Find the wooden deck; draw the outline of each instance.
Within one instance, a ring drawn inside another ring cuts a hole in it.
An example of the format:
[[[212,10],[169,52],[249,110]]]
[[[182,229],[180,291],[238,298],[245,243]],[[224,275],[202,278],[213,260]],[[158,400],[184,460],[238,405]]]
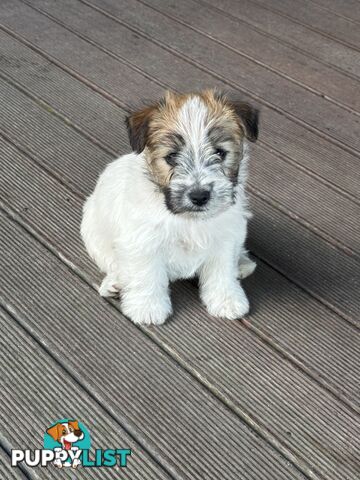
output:
[[[360,315],[360,2],[348,0],[2,0],[0,6],[0,218],[1,427],[0,431],[1,479],[54,478],[53,468],[11,468],[9,456],[11,448],[41,448],[45,429],[57,418],[76,417],[89,428],[95,448],[132,448],[128,469],[79,469],[76,473],[56,472],[56,477],[155,480],[360,480]],[[172,287],[175,315],[164,327],[139,329],[121,314],[117,302],[102,300],[95,291],[100,277],[85,253],[78,233],[82,204],[105,165],[117,155],[130,151],[123,120],[134,102],[160,97],[165,88],[186,91],[213,86],[235,91],[261,108],[261,136],[253,152],[248,190],[255,219],[251,220],[248,247],[258,262],[257,272],[243,283],[253,306],[251,313],[244,321],[228,322],[209,318],[199,301],[195,285],[184,281]]]

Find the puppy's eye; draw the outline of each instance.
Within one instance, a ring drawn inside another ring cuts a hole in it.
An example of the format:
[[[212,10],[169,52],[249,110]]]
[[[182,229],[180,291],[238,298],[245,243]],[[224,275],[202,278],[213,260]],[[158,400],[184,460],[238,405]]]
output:
[[[215,156],[216,155],[222,160],[224,160],[227,154],[227,153],[224,149],[220,148],[217,148],[215,152]]]
[[[169,154],[165,157],[166,162],[171,166],[175,166],[176,165],[176,161],[177,153],[175,152],[173,152]]]

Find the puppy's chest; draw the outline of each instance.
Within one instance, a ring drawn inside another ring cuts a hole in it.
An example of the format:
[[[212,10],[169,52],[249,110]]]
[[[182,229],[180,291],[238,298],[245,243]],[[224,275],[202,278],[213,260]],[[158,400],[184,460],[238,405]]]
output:
[[[204,262],[211,251],[213,242],[209,238],[197,239],[192,238],[191,235],[179,235],[178,237],[173,239],[167,246],[165,254],[169,277],[173,280],[193,277]]]

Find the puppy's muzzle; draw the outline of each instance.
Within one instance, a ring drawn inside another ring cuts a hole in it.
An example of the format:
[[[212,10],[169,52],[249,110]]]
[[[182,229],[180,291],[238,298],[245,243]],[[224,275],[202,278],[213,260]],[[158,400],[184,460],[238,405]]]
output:
[[[189,192],[189,197],[193,205],[197,207],[205,206],[208,203],[210,199],[210,190],[206,189],[201,189],[197,188]]]

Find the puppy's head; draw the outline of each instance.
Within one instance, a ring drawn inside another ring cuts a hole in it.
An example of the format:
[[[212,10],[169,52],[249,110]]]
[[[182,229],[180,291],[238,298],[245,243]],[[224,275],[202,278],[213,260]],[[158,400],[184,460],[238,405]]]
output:
[[[164,98],[158,102],[130,115],[127,119],[127,123],[130,141],[133,150],[139,153],[143,151],[147,160],[148,172],[152,181],[164,192],[167,207],[173,214],[189,214],[195,216],[212,216],[224,210],[234,203],[239,179],[239,168],[245,153],[246,140],[256,141],[258,133],[258,111],[246,103],[230,101],[225,95],[213,90],[207,90],[201,93],[183,95],[167,92]]]
[[[80,440],[85,437],[79,426],[78,421],[74,420],[70,421],[56,424],[49,428],[47,432],[52,438],[63,445],[71,444]]]

